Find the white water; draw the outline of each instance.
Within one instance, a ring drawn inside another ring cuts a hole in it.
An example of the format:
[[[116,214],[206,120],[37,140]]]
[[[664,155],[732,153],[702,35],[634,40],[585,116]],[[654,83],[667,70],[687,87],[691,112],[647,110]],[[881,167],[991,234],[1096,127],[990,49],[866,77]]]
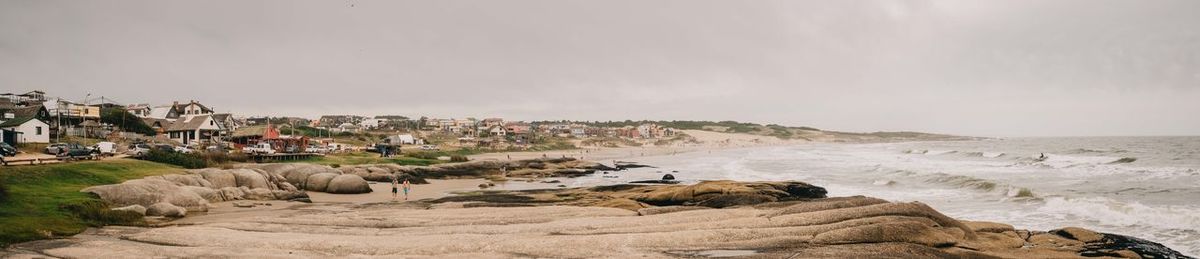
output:
[[[799,180],[827,188],[831,196],[865,195],[897,201],[921,201],[955,218],[1004,222],[1020,228],[1046,230],[1068,226],[1077,226],[1112,233],[1130,235],[1161,243],[1190,256],[1200,255],[1200,137],[1139,137],[1135,138],[1034,138],[978,141],[893,143],[887,144],[810,144],[786,147],[773,147],[701,152],[633,159],[637,162],[658,167],[637,169],[617,173],[621,178],[588,177],[577,179],[576,185],[606,184],[658,178],[670,172],[682,181],[725,179],[748,181],[769,180]],[[1112,163],[1126,157],[1137,158],[1132,163]],[[1046,152],[1046,160],[1034,159]]]

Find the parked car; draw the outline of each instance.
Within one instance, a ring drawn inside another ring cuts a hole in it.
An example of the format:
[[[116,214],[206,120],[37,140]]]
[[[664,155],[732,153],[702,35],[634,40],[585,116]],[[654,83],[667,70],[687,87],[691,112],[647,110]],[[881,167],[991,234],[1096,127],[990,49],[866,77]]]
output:
[[[436,145],[423,145],[419,148],[422,150],[428,150],[435,151],[440,150],[438,146]]]
[[[125,154],[135,157],[140,157],[150,152],[152,146],[142,143],[137,144],[131,144]]]
[[[111,155],[116,154],[116,143],[110,142],[99,142],[91,148],[100,155]]]
[[[243,153],[252,154],[274,154],[275,150],[271,146],[269,143],[258,143],[253,145],[248,145],[242,148]]]
[[[174,146],[173,149],[176,152],[188,154],[192,153],[195,151],[193,149],[187,146]]]
[[[2,142],[0,142],[0,157],[11,157],[16,155],[18,151],[17,150],[17,149],[6,143]]]
[[[152,150],[155,150],[165,152],[175,152],[175,148],[173,145],[163,144],[157,144],[152,146]]]
[[[329,149],[323,146],[315,145],[310,145],[310,146],[306,148],[306,152],[313,153],[325,153],[329,152]]]
[[[67,158],[86,158],[90,159],[95,157],[96,153],[91,149],[85,146],[76,143],[72,143],[61,147],[61,152],[56,156]]]
[[[51,144],[46,147],[45,152],[48,154],[56,155],[62,153],[64,147],[68,145],[67,143],[53,143],[55,144]]]

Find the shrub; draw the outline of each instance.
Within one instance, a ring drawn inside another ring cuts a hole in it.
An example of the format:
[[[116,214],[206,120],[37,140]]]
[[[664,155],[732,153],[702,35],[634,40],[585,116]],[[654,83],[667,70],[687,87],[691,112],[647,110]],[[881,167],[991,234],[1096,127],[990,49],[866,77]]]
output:
[[[143,215],[129,211],[122,211],[112,210],[109,204],[101,200],[89,200],[78,203],[62,205],[61,208],[74,214],[91,226],[99,227],[107,225],[144,225],[144,220]]]
[[[337,163],[329,165],[333,168],[339,168],[342,166],[339,164],[335,164]]]
[[[174,152],[157,150],[153,150],[142,156],[142,159],[150,161],[168,164],[179,166],[190,169],[196,169],[208,167],[208,162],[203,158],[198,155],[192,155]]]

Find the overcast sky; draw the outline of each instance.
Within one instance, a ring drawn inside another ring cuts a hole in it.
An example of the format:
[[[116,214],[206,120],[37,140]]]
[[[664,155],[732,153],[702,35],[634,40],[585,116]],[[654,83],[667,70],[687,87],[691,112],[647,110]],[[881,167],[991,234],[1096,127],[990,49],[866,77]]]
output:
[[[54,96],[78,101],[89,93],[127,103],[166,104],[194,99],[227,113],[315,117],[322,114],[396,115],[443,117],[503,117],[509,119],[623,120],[627,119],[734,120],[851,131],[919,131],[988,136],[1144,135],[1200,135],[1200,1],[644,1],[158,1],[0,1],[0,93],[41,89]]]

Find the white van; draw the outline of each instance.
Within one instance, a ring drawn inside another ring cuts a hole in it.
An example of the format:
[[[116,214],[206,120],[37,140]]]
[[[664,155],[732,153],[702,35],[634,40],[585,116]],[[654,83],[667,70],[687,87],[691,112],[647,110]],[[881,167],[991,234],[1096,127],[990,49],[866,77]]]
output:
[[[116,147],[116,143],[112,142],[99,142],[92,148],[97,152],[102,155],[113,155],[117,153]]]

